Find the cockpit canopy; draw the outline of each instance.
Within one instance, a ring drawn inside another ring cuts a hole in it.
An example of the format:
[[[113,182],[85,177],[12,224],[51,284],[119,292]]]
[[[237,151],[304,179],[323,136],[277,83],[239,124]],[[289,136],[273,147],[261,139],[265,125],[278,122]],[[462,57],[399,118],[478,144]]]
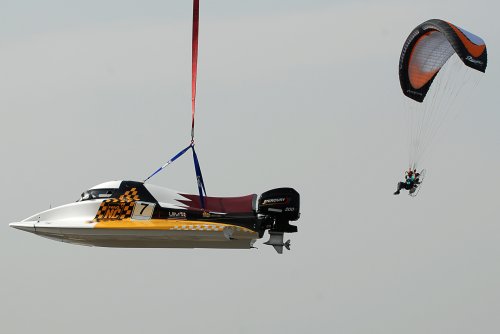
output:
[[[113,196],[119,188],[122,181],[112,181],[103,183],[93,187],[90,189],[82,193],[80,198],[78,201],[82,201],[98,199],[105,199],[112,198]]]
[[[97,199],[104,199],[111,198],[117,189],[93,189],[85,191],[81,195],[81,199],[80,197],[79,201],[83,201]]]

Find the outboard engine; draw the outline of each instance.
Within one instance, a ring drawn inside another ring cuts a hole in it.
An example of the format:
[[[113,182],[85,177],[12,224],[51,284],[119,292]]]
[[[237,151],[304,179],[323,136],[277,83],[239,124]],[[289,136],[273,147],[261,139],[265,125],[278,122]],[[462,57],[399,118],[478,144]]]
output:
[[[258,214],[262,215],[262,225],[264,229],[269,229],[270,239],[265,243],[273,246],[277,252],[281,254],[284,246],[288,249],[290,249],[290,241],[283,242],[284,233],[290,233],[297,232],[297,227],[289,224],[289,222],[298,220],[300,216],[300,196],[298,192],[292,188],[277,188],[263,193],[260,197],[258,203]]]

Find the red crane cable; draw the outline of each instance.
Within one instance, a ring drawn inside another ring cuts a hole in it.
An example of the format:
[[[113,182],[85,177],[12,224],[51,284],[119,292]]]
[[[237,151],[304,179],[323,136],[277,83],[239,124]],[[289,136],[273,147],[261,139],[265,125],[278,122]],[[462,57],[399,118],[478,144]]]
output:
[[[193,21],[192,44],[192,121],[191,138],[192,144],[194,141],[194,133],[195,119],[196,97],[196,90],[197,72],[198,50],[198,42],[199,20],[199,0],[193,0]]]
[[[201,170],[194,146],[194,136],[195,114],[196,87],[197,71],[198,49],[199,14],[199,0],[193,0],[193,21],[192,44],[192,117],[191,140],[190,145],[178,153],[165,164],[159,168],[147,178],[143,181],[145,182],[158,173],[181,156],[190,149],[192,150],[200,198],[201,208],[205,211],[205,200],[206,192]]]

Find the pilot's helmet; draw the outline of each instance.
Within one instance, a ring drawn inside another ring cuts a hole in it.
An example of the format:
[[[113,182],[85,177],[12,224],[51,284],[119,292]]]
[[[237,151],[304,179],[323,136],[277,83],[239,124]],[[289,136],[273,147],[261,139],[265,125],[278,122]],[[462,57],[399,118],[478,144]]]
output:
[[[81,201],[91,199],[91,195],[90,192],[86,191],[81,194],[81,199],[79,200],[83,200]]]

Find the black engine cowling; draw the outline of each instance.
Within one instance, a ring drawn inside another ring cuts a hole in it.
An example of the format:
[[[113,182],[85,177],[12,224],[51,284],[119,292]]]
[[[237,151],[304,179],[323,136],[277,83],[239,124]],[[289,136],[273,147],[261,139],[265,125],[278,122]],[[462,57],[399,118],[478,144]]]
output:
[[[297,227],[289,224],[289,221],[295,221],[299,219],[300,215],[300,196],[298,192],[292,188],[276,188],[263,193],[260,197],[258,203],[258,213],[273,219],[273,225],[271,230],[285,232],[297,232]]]

